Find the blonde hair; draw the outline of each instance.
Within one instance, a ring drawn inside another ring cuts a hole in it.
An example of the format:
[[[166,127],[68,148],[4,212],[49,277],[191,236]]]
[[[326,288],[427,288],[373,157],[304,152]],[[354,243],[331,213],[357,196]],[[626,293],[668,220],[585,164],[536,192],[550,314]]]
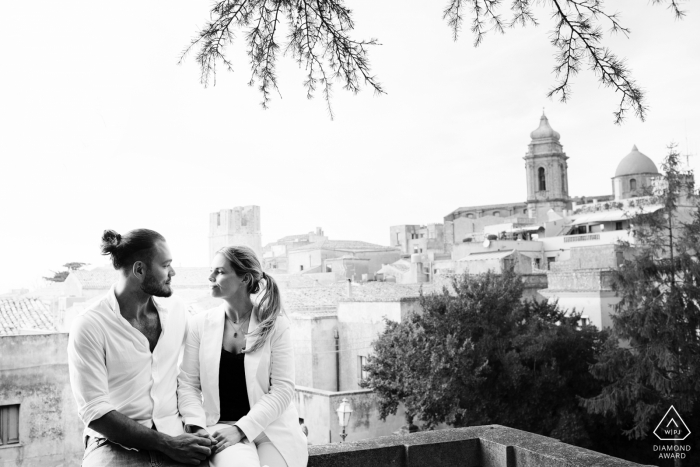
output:
[[[235,273],[240,277],[251,276],[247,284],[247,292],[252,295],[264,290],[263,295],[252,310],[259,324],[257,328],[247,335],[257,337],[255,344],[250,348],[245,349],[244,352],[253,352],[262,346],[271,335],[277,318],[282,311],[281,296],[277,285],[273,278],[263,271],[260,262],[252,249],[245,246],[231,246],[222,248],[216,252],[223,255],[229,262]]]

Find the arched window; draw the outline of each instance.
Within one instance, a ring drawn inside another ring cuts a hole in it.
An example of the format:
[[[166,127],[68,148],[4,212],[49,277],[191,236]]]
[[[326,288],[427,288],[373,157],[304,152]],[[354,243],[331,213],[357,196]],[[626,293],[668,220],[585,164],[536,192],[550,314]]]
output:
[[[630,179],[630,191],[633,191],[637,189],[637,184],[636,179]]]
[[[546,191],[545,170],[544,168],[540,167],[538,170],[539,190],[540,191]]]
[[[471,213],[468,213],[466,216],[466,218],[471,219],[475,218],[473,217],[475,216]]]
[[[500,217],[500,212],[498,211],[494,211],[493,214],[493,216],[498,217]]]

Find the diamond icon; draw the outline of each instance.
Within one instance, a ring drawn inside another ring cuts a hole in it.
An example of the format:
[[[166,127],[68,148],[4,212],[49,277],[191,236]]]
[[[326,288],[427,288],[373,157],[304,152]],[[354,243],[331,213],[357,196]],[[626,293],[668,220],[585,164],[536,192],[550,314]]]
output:
[[[690,435],[690,431],[687,426],[674,407],[672,405],[654,430],[654,434],[662,441],[676,441],[685,440]]]

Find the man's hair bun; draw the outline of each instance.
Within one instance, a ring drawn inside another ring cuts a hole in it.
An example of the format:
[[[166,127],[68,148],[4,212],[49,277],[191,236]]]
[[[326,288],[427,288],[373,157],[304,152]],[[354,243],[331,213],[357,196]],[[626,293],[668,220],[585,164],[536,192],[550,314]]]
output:
[[[101,250],[103,255],[112,255],[115,251],[119,245],[121,241],[121,235],[113,230],[105,230],[102,235]]]
[[[115,269],[130,268],[135,261],[143,261],[150,265],[153,256],[155,243],[159,241],[165,241],[165,238],[157,232],[147,229],[136,229],[128,232],[123,236],[113,230],[105,230],[102,235],[101,248],[102,254],[111,256],[111,260]]]

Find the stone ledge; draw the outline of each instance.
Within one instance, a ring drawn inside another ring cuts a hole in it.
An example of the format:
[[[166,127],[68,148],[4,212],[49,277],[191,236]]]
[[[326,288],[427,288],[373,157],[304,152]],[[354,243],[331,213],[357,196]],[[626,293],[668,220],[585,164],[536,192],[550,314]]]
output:
[[[349,443],[309,446],[309,467],[378,467],[382,466],[399,467],[505,467],[639,467],[639,464],[563,443],[558,440],[498,425],[483,426],[441,430],[383,437]]]

